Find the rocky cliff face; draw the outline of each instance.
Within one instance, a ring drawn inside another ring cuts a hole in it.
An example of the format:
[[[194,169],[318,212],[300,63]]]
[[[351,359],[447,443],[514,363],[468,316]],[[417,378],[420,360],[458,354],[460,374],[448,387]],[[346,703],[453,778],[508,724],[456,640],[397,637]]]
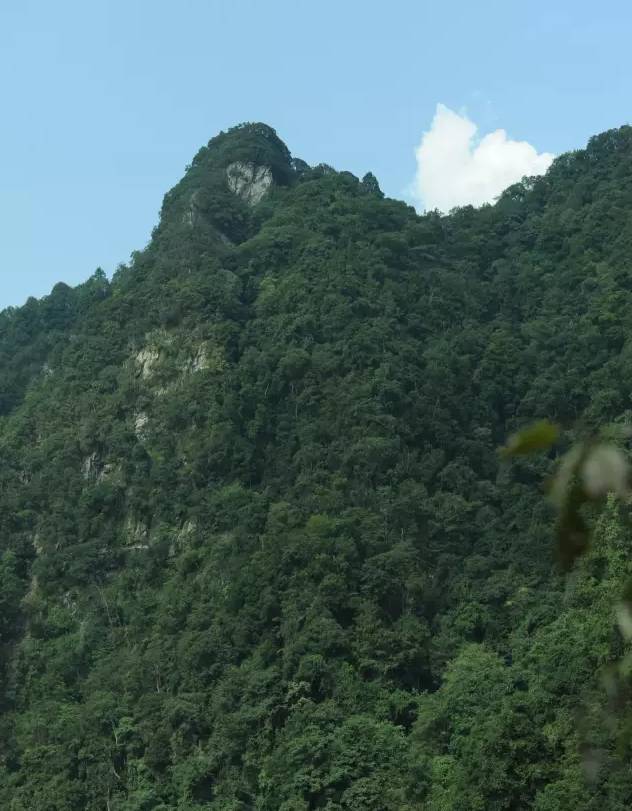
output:
[[[265,195],[273,183],[272,170],[267,166],[258,166],[251,162],[243,162],[239,161],[230,164],[226,170],[227,181],[229,189],[240,197],[250,205],[256,205]]]

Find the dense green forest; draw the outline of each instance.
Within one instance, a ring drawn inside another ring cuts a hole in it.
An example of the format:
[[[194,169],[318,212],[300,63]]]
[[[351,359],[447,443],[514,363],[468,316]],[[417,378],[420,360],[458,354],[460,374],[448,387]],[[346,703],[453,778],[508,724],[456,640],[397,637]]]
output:
[[[383,198],[377,180],[294,159],[271,128],[247,123],[219,135],[196,155],[182,180],[167,194],[151,242],[108,280],[101,270],[76,289],[59,283],[46,298],[0,313],[0,808],[12,811],[338,811],[622,811],[632,806],[632,714],[625,689],[609,692],[607,676],[626,651],[613,611],[632,569],[628,507],[612,500],[595,516],[592,550],[567,574],[553,560],[553,516],[541,487],[560,450],[503,461],[497,452],[510,433],[543,416],[563,426],[566,443],[603,423],[632,423],[632,127],[593,137],[586,149],[559,157],[544,177],[529,178],[505,191],[495,205],[420,216],[403,202]]]

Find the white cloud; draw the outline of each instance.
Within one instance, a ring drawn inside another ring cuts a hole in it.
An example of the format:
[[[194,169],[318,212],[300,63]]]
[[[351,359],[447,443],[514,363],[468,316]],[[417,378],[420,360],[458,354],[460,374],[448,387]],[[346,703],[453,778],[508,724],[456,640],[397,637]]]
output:
[[[416,151],[417,171],[411,192],[418,209],[449,211],[452,207],[470,204],[477,205],[492,201],[507,187],[525,176],[544,174],[555,156],[549,153],[538,153],[529,142],[509,140],[505,130],[498,129],[479,139],[475,137],[478,127],[464,115],[460,115],[442,104],[438,104],[430,129],[424,133]]]

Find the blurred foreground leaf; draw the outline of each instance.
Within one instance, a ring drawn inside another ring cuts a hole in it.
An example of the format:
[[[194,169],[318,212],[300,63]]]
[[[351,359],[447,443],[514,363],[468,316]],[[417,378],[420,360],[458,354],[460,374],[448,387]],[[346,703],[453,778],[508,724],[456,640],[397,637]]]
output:
[[[501,449],[501,455],[505,457],[526,454],[539,450],[545,450],[555,443],[559,435],[559,428],[554,424],[547,420],[542,420],[531,425],[519,432],[511,436],[506,446]]]
[[[606,432],[602,432],[600,441],[595,436],[583,442],[577,443],[559,459],[556,471],[547,484],[548,495],[558,512],[556,524],[557,556],[563,568],[567,569],[573,566],[576,559],[588,550],[590,542],[590,526],[583,512],[584,506],[604,499],[610,492],[622,500],[629,498],[631,493],[630,468],[625,453],[611,441],[602,441],[605,436],[627,438],[628,434],[619,430],[618,426],[613,426]],[[549,449],[559,436],[559,427],[546,420],[542,420],[511,436],[506,446],[500,450],[501,456],[508,457]]]

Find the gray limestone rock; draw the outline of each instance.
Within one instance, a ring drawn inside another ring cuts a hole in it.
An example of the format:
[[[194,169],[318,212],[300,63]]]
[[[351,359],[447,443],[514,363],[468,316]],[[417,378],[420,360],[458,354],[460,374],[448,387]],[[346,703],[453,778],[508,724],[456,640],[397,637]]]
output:
[[[228,188],[250,205],[255,205],[261,201],[273,183],[272,171],[269,166],[258,165],[253,162],[241,162],[230,163],[226,170]]]

